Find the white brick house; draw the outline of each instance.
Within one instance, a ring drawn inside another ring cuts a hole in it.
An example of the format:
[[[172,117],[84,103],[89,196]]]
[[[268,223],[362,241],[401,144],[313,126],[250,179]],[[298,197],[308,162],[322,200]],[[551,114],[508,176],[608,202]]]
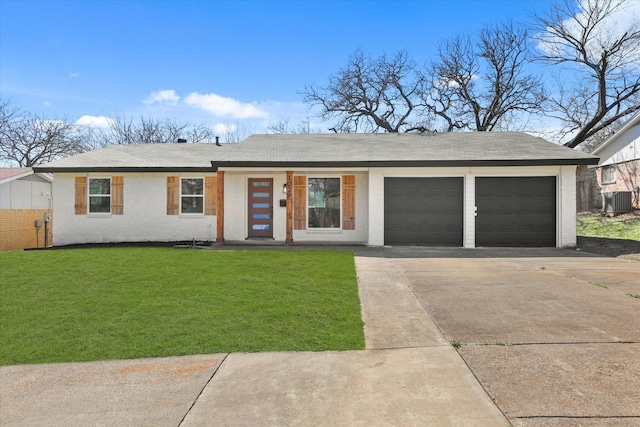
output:
[[[574,246],[576,242],[575,217],[576,202],[575,175],[577,165],[597,164],[598,158],[521,133],[404,134],[255,135],[238,144],[187,144],[112,146],[41,166],[38,170],[54,173],[55,245],[112,242],[173,241],[205,241],[230,242],[248,239],[268,239],[286,243],[327,242],[375,245],[488,246]]]

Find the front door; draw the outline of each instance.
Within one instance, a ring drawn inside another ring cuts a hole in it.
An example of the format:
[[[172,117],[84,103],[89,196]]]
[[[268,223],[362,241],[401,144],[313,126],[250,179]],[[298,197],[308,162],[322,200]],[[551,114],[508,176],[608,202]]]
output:
[[[248,238],[259,237],[273,238],[273,178],[249,178],[249,194],[248,203],[249,207],[248,212]]]

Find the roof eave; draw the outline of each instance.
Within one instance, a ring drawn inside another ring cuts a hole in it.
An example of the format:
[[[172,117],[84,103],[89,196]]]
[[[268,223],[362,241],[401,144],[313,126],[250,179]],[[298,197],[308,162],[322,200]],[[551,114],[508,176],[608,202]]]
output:
[[[0,180],[0,184],[4,184],[8,182],[22,178],[34,174],[35,172],[32,167],[32,169],[22,172],[18,174],[7,177]]]
[[[599,158],[593,156],[592,158],[566,159],[498,160],[418,160],[396,161],[389,160],[379,161],[211,161],[211,167],[163,167],[159,166],[151,167],[112,166],[96,167],[85,166],[71,167],[33,167],[34,173],[91,173],[111,172],[118,173],[155,173],[178,172],[213,172],[221,168],[257,167],[300,168],[307,167],[311,168],[334,167],[432,167],[509,166],[545,166],[568,165],[597,165]]]
[[[95,167],[79,166],[81,167],[34,167],[34,171],[41,173],[72,173],[107,172],[136,173],[171,172],[210,172],[215,171],[210,167],[135,167],[117,166]]]
[[[506,166],[546,166],[579,165],[593,165],[597,164],[599,159],[596,156],[591,158],[566,159],[502,160],[431,160],[385,161],[211,161],[212,167],[216,170],[220,168],[259,167],[298,168],[311,167],[315,168],[326,167],[437,167]]]

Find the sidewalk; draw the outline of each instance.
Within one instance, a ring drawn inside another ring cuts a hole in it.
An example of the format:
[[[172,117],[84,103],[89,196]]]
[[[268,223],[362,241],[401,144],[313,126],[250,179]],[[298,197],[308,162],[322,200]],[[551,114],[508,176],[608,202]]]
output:
[[[356,258],[367,349],[363,351],[317,352],[240,353],[122,361],[0,367],[0,426],[43,425],[148,425],[161,426],[250,425],[374,425],[505,426],[510,424],[494,404],[453,347],[447,342],[399,273],[384,258],[370,255]]]

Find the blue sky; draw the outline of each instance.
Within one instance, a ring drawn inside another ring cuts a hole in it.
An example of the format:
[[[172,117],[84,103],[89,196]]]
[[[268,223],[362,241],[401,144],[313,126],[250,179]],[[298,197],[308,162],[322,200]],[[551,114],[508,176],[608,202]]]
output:
[[[142,115],[217,126],[243,124],[251,133],[265,132],[267,124],[284,119],[294,122],[313,114],[303,102],[300,93],[307,84],[324,85],[330,75],[346,65],[349,55],[359,48],[374,56],[404,50],[420,64],[433,58],[438,42],[455,35],[479,30],[483,25],[512,19],[518,22],[530,22],[531,12],[547,10],[551,1],[544,0],[318,1],[96,1],[0,0],[0,96],[26,111],[73,121],[99,122],[101,117]]]

